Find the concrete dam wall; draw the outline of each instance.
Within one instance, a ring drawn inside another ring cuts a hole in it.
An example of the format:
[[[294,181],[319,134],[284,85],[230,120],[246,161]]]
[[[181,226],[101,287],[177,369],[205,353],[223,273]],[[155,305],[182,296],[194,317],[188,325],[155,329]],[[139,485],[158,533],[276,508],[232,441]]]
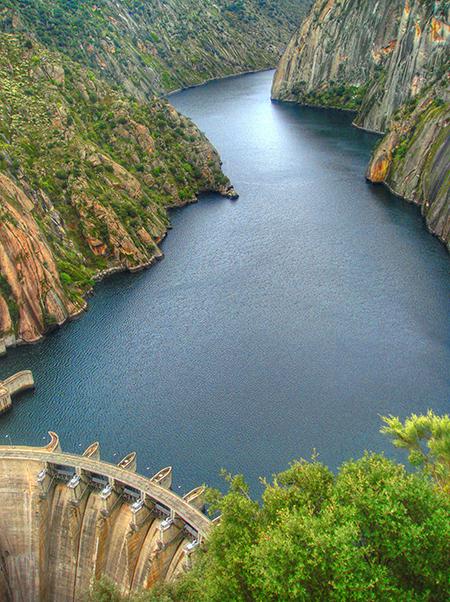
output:
[[[34,381],[32,373],[28,369],[15,374],[0,382],[0,414],[1,414],[11,408],[12,402],[12,396],[13,396],[29,389],[34,388]]]
[[[82,600],[93,580],[105,574],[115,582],[123,593],[150,588],[157,582],[171,580],[188,567],[191,555],[209,532],[212,523],[203,513],[203,488],[195,489],[181,498],[170,490],[172,471],[170,466],[149,479],[135,473],[136,453],[130,453],[117,466],[99,460],[99,444],[94,443],[80,456],[62,453],[57,435],[51,432],[51,442],[44,448],[9,446],[0,447],[0,602],[67,602]]]

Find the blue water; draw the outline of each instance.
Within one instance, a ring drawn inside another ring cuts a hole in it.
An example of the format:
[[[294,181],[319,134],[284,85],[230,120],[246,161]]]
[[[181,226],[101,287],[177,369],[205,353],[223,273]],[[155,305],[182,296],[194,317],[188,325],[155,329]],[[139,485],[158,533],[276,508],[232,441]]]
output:
[[[40,444],[48,429],[59,432],[64,450],[77,451],[99,439],[104,459],[115,460],[132,450],[138,451],[139,468],[145,475],[171,463],[175,469],[175,488],[187,489],[202,482],[218,485],[220,468],[244,472],[255,488],[259,476],[283,469],[294,457],[309,456],[314,448],[333,469],[346,458],[359,456],[367,448],[395,453],[379,431],[381,415],[389,413],[403,417],[412,412],[448,411],[449,384],[445,374],[449,364],[447,278],[448,256],[443,246],[426,231],[418,209],[365,182],[364,172],[375,137],[351,127],[351,116],[338,112],[271,104],[269,94],[272,73],[262,73],[213,83],[172,96],[174,106],[194,119],[217,147],[224,159],[224,168],[241,195],[237,203],[209,194],[198,204],[172,213],[173,228],[163,245],[165,260],[139,275],[118,275],[98,285],[87,314],[48,337],[41,345],[11,350],[0,364],[0,378],[25,367],[34,371],[37,390],[17,400],[12,411],[0,419],[0,442]]]

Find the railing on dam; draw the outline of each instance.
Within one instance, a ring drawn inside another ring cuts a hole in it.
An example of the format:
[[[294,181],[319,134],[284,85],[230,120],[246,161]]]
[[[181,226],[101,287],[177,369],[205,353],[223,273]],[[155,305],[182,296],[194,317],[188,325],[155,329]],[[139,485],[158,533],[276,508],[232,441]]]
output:
[[[92,444],[82,456],[62,452],[59,443],[59,437],[54,433],[50,433],[51,443],[43,448],[19,446],[0,447],[0,459],[20,460],[38,462],[42,464],[42,468],[36,476],[44,495],[53,480],[65,481],[72,492],[74,503],[78,503],[88,490],[99,492],[105,503],[105,510],[107,514],[118,499],[129,501],[134,514],[146,509],[167,518],[170,524],[177,522],[195,540],[199,541],[206,537],[212,526],[212,522],[208,518],[201,510],[201,488],[197,488],[182,498],[169,489],[171,481],[171,467],[159,471],[153,478],[147,478],[134,472],[136,465],[136,456],[134,452],[128,455],[117,465],[99,460],[99,444]]]

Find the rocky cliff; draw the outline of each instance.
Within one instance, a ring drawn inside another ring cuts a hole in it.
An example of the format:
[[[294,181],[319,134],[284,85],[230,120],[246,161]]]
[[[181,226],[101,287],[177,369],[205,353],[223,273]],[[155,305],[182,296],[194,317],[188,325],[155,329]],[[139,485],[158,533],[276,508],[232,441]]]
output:
[[[432,87],[429,91],[401,108],[389,125],[389,131],[375,150],[367,171],[367,178],[374,183],[383,182],[396,194],[420,206],[429,230],[436,235],[450,247],[450,96],[446,87]]]
[[[192,202],[201,191],[214,191],[233,196],[228,179],[222,173],[219,155],[193,124],[154,95],[226,75],[274,66],[294,24],[298,23],[311,0],[203,0],[194,3],[188,0],[100,0],[96,2],[65,0],[36,0],[20,2],[5,0],[0,5],[0,350],[16,342],[32,342],[85,307],[84,297],[97,276],[124,269],[135,270],[147,266],[162,254],[157,246],[169,226],[167,207]]]
[[[92,286],[94,276],[109,270],[138,269],[148,265],[161,255],[158,245],[169,225],[167,207],[192,202],[202,190],[229,194],[229,181],[222,173],[218,154],[190,120],[179,115],[166,101],[158,100],[145,104],[129,99],[62,55],[20,36],[1,34],[0,39],[0,312],[0,335],[11,345],[16,339],[32,343],[54,326],[77,314],[85,306],[84,295]]]
[[[429,229],[449,245],[449,172],[448,123],[449,109],[448,80],[450,28],[448,22],[448,2],[424,0],[378,0],[370,3],[359,0],[317,0],[303,25],[291,40],[275,75],[271,97],[278,100],[356,110],[355,125],[387,135],[377,147],[366,176],[373,182],[384,182],[397,194],[420,205]]]
[[[166,92],[232,74],[273,67],[312,0],[196,0],[114,0],[82,1],[58,0],[33,0],[29,2],[3,0],[0,10],[0,28],[14,32],[22,31],[34,36],[45,45],[65,53],[73,59],[91,67],[115,84],[120,83],[128,92],[142,100],[155,92]]]

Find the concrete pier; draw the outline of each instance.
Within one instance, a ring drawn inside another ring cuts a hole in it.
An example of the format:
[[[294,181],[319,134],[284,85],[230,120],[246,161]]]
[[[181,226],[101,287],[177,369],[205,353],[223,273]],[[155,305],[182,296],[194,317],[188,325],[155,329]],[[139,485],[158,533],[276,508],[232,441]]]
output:
[[[12,397],[17,394],[30,389],[34,389],[34,381],[32,372],[28,370],[24,370],[15,374],[0,382],[0,414],[1,414],[11,408],[12,402]]]

